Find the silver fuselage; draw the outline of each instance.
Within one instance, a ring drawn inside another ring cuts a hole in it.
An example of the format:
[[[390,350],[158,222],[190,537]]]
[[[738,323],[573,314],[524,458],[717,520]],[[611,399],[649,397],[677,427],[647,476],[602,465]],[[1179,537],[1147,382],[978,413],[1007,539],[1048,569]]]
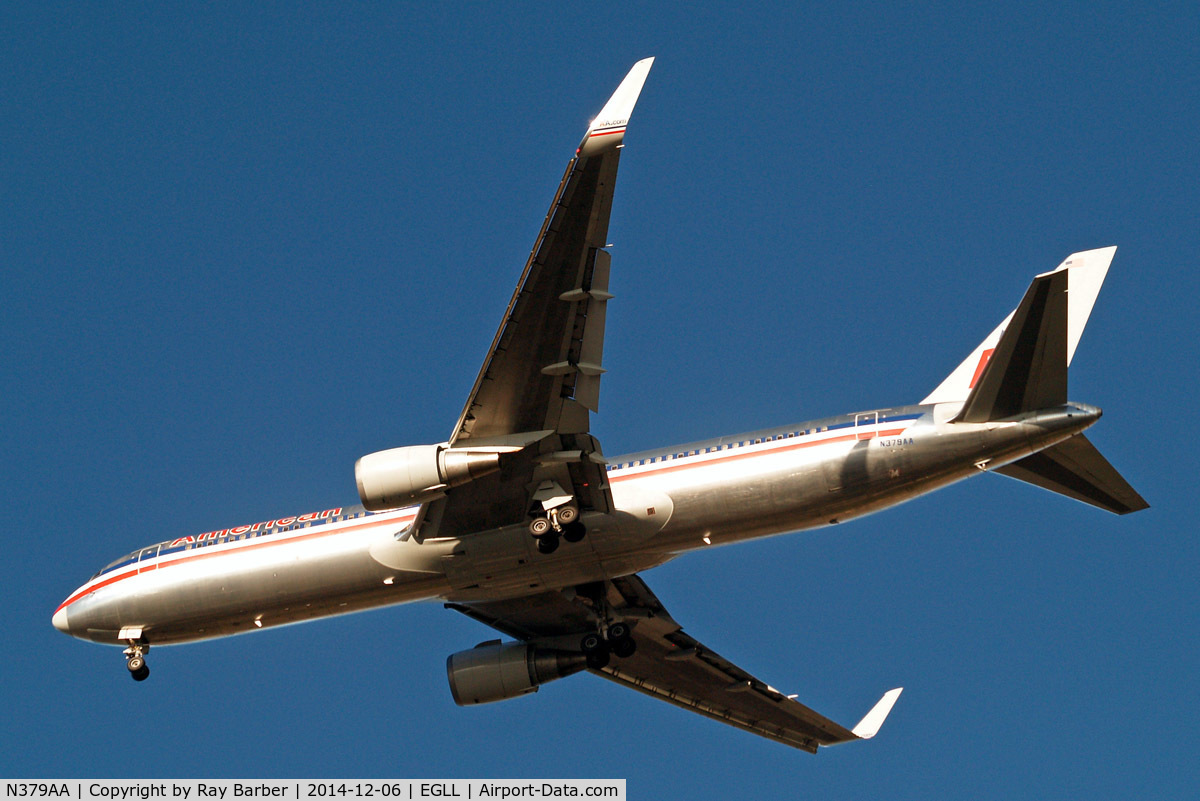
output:
[[[416,516],[417,507],[371,514],[358,506],[214,532],[204,538],[186,537],[146,549],[95,576],[68,597],[53,617],[56,627],[76,637],[118,645],[131,628],[152,645],[186,642],[416,600],[476,601],[518,596],[641,572],[692,550],[838,523],[906,501],[980,472],[1008,464],[1079,433],[1099,419],[1100,410],[1077,403],[1004,421],[974,424],[948,422],[961,404],[888,408],[613,459],[607,473],[617,510],[613,515],[584,514],[588,534],[582,541],[542,555],[524,523],[455,538],[414,539],[400,536]]]

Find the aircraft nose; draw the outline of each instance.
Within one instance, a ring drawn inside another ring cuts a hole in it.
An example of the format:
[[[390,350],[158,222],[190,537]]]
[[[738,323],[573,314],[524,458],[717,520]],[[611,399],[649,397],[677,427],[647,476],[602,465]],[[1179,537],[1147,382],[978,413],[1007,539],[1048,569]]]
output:
[[[67,617],[67,612],[65,608],[59,608],[54,614],[52,618],[52,623],[55,628],[61,632],[69,634],[70,632]]]

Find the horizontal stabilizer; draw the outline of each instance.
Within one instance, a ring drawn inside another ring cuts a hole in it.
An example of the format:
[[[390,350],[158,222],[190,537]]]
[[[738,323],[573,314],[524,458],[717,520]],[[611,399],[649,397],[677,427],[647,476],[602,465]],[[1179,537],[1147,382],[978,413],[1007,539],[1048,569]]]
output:
[[[1050,448],[993,471],[1067,496],[1117,514],[1125,514],[1147,508],[1148,504],[1081,433]]]

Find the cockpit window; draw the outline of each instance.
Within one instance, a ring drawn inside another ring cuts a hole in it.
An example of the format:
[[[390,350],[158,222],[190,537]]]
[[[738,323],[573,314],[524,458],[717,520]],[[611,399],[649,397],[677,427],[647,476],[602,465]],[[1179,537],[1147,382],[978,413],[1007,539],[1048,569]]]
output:
[[[142,551],[138,550],[126,555],[114,561],[107,565],[95,574],[92,578],[93,579],[124,566],[135,563]]]

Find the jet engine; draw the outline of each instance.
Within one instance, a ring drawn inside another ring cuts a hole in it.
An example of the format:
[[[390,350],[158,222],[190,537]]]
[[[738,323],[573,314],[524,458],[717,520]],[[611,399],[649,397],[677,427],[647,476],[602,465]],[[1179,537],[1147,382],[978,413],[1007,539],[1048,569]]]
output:
[[[540,648],[531,644],[515,642],[503,643],[497,640],[482,643],[473,649],[452,654],[447,660],[447,674],[454,701],[461,706],[489,703],[538,691],[539,685],[583,670],[586,665],[584,654]]]
[[[360,458],[355,464],[355,475],[360,498],[365,508],[371,511],[391,509],[432,499],[445,490],[499,470],[499,453],[450,448],[447,443],[433,445],[401,447],[373,453]]]

